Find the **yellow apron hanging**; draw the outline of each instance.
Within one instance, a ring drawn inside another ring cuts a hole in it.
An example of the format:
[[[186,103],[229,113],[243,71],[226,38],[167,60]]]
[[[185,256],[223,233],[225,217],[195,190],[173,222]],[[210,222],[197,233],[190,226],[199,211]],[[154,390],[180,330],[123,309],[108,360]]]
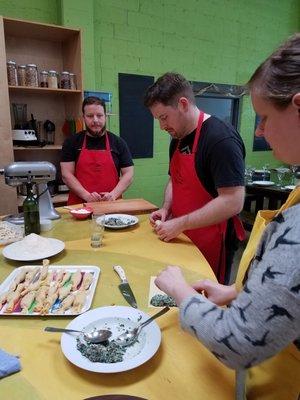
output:
[[[297,400],[300,392],[300,354],[295,345],[291,344],[288,347],[275,356],[259,365],[248,370],[246,385],[247,400]],[[236,281],[236,286],[239,291],[242,287],[242,282],[245,275],[254,256],[258,245],[264,230],[268,223],[278,214],[288,208],[300,202],[300,187],[296,187],[290,194],[286,201],[279,210],[263,210],[258,212],[255,221],[249,240],[240,262],[238,273]]]

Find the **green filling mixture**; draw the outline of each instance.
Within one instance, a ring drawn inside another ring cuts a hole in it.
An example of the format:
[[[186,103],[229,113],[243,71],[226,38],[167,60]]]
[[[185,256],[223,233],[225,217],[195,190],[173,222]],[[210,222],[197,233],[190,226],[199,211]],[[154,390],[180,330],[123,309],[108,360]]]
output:
[[[174,299],[171,296],[159,294],[157,294],[153,296],[150,301],[150,304],[156,307],[165,307],[163,306],[175,307],[177,306]]]
[[[87,343],[82,343],[78,337],[77,339],[77,348],[83,356],[87,357],[90,361],[94,362],[107,363],[114,363],[123,361],[123,357],[126,351],[126,348],[122,347],[114,342],[108,342],[108,341],[97,344]]]

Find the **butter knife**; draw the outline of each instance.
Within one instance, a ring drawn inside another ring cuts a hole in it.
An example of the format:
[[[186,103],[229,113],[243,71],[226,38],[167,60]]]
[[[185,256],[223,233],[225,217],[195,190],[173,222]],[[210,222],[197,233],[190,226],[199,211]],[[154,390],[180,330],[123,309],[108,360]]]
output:
[[[118,286],[121,293],[125,299],[132,307],[137,308],[137,303],[135,297],[129,284],[127,280],[125,272],[121,266],[118,265],[113,267],[114,271],[117,273],[121,280],[121,284]]]

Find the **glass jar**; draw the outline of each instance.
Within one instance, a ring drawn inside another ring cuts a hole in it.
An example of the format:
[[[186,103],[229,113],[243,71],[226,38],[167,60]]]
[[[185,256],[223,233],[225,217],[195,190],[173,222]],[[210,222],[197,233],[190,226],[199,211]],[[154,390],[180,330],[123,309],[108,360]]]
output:
[[[65,71],[63,71],[62,73],[61,71],[60,82],[60,88],[63,89],[70,89],[70,76],[69,72]]]
[[[26,66],[24,65],[18,65],[17,69],[18,83],[19,86],[26,86]]]
[[[71,90],[75,90],[77,89],[76,80],[76,75],[74,73],[70,73],[69,75],[70,79],[70,88]]]
[[[38,87],[38,77],[37,66],[34,64],[27,64],[26,67],[26,86],[34,87]]]
[[[58,87],[58,79],[57,72],[54,70],[49,70],[48,75],[48,87],[50,88],[57,89]]]
[[[17,74],[16,62],[12,61],[8,61],[7,64],[7,73],[8,85],[12,86],[16,86],[18,85]]]
[[[48,87],[48,72],[46,71],[41,71],[40,74],[40,87]]]

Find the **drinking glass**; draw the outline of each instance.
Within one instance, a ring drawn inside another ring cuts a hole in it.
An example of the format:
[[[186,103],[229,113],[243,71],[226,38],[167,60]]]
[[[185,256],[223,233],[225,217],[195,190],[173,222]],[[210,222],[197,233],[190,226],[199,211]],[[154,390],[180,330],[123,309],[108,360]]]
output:
[[[298,166],[296,165],[292,165],[290,166],[291,174],[291,185],[295,185],[295,175],[298,168]]]
[[[277,173],[277,176],[278,182],[277,186],[280,188],[284,187],[283,186],[283,181],[286,171],[284,168],[278,168],[276,169]]]
[[[254,168],[250,166],[246,166],[245,171],[245,183],[248,184],[252,183],[253,178]]]
[[[101,247],[103,239],[104,234],[105,214],[94,214],[92,215],[91,226],[91,247],[96,248],[97,248]]]
[[[262,180],[265,181],[269,180],[270,175],[269,164],[265,164],[263,167],[263,171]]]

